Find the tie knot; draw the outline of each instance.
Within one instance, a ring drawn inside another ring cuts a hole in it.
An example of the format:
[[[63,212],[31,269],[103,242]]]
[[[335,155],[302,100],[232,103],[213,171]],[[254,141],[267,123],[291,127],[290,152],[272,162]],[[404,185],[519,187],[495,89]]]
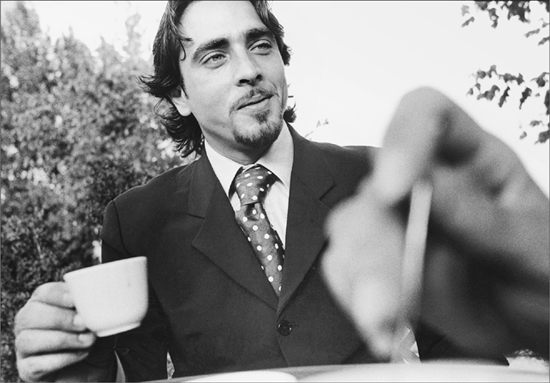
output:
[[[235,189],[241,202],[241,205],[244,205],[263,201],[268,190],[277,178],[273,173],[261,165],[255,165],[249,169],[241,172],[235,178]]]

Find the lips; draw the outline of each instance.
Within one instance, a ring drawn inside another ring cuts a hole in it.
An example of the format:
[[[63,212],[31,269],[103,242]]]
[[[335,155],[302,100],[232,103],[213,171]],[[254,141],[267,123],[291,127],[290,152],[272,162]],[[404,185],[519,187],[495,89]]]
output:
[[[271,94],[265,95],[261,94],[263,95],[254,96],[241,103],[238,108],[238,109],[242,109],[246,107],[253,106],[259,104],[264,101],[269,99],[273,96]]]

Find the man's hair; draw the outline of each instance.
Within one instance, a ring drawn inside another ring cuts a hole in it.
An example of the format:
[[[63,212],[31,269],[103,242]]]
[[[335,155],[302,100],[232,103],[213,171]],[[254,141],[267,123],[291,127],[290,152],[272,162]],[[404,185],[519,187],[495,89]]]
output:
[[[153,60],[154,74],[139,77],[146,92],[160,99],[153,110],[160,118],[167,131],[176,144],[176,149],[182,157],[186,157],[194,152],[201,154],[204,147],[204,138],[198,122],[192,114],[185,116],[181,116],[170,98],[178,94],[181,90],[185,91],[184,80],[181,74],[179,65],[180,61],[180,54],[183,49],[182,41],[184,37],[178,26],[185,10],[194,0],[170,0],[167,4],[154,41],[153,50]],[[263,24],[273,33],[284,64],[288,66],[290,59],[290,48],[283,42],[284,32],[283,27],[272,13],[266,0],[250,0]],[[288,122],[293,122],[295,118],[294,108],[287,108],[282,117]]]

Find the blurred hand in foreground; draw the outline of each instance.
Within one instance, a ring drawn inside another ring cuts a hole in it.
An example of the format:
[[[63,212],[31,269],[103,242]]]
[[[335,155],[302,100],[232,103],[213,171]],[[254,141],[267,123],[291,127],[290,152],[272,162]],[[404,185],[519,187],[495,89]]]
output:
[[[399,315],[401,267],[407,216],[406,207],[413,186],[419,179],[427,180],[434,186],[430,219],[419,320],[449,337],[460,347],[480,355],[493,355],[528,348],[548,358],[549,338],[549,222],[550,210],[548,198],[532,180],[514,152],[499,140],[483,130],[462,110],[450,100],[434,89],[422,88],[408,94],[401,100],[388,129],[383,148],[376,159],[373,175],[363,182],[356,195],[334,210],[327,224],[330,245],[323,261],[323,271],[330,288],[354,321],[372,350],[383,359],[390,358],[392,339]]]
[[[86,370],[96,370],[97,374],[89,375],[100,381],[110,374],[110,369],[107,365],[112,357],[112,353],[105,353],[106,357],[101,362],[101,368],[97,369],[97,360],[92,364],[82,362],[90,356],[91,347],[96,343],[96,336],[86,328],[80,316],[75,310],[73,301],[66,284],[62,282],[52,282],[39,286],[25,305],[18,313],[15,319],[15,344],[17,360],[17,366],[21,380],[31,382],[35,381],[72,380],[74,371],[78,376]]]

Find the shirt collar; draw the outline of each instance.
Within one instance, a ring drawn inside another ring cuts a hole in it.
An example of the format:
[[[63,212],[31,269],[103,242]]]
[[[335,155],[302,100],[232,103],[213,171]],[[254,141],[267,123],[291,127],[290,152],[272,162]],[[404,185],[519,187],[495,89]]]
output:
[[[290,182],[294,151],[292,137],[285,122],[278,137],[259,160],[255,163],[262,165],[274,173],[288,190],[290,187]],[[214,171],[222,186],[226,194],[229,196],[230,189],[235,175],[242,165],[222,155],[210,146],[205,138],[205,151]],[[245,169],[253,165],[253,164],[245,167]]]

